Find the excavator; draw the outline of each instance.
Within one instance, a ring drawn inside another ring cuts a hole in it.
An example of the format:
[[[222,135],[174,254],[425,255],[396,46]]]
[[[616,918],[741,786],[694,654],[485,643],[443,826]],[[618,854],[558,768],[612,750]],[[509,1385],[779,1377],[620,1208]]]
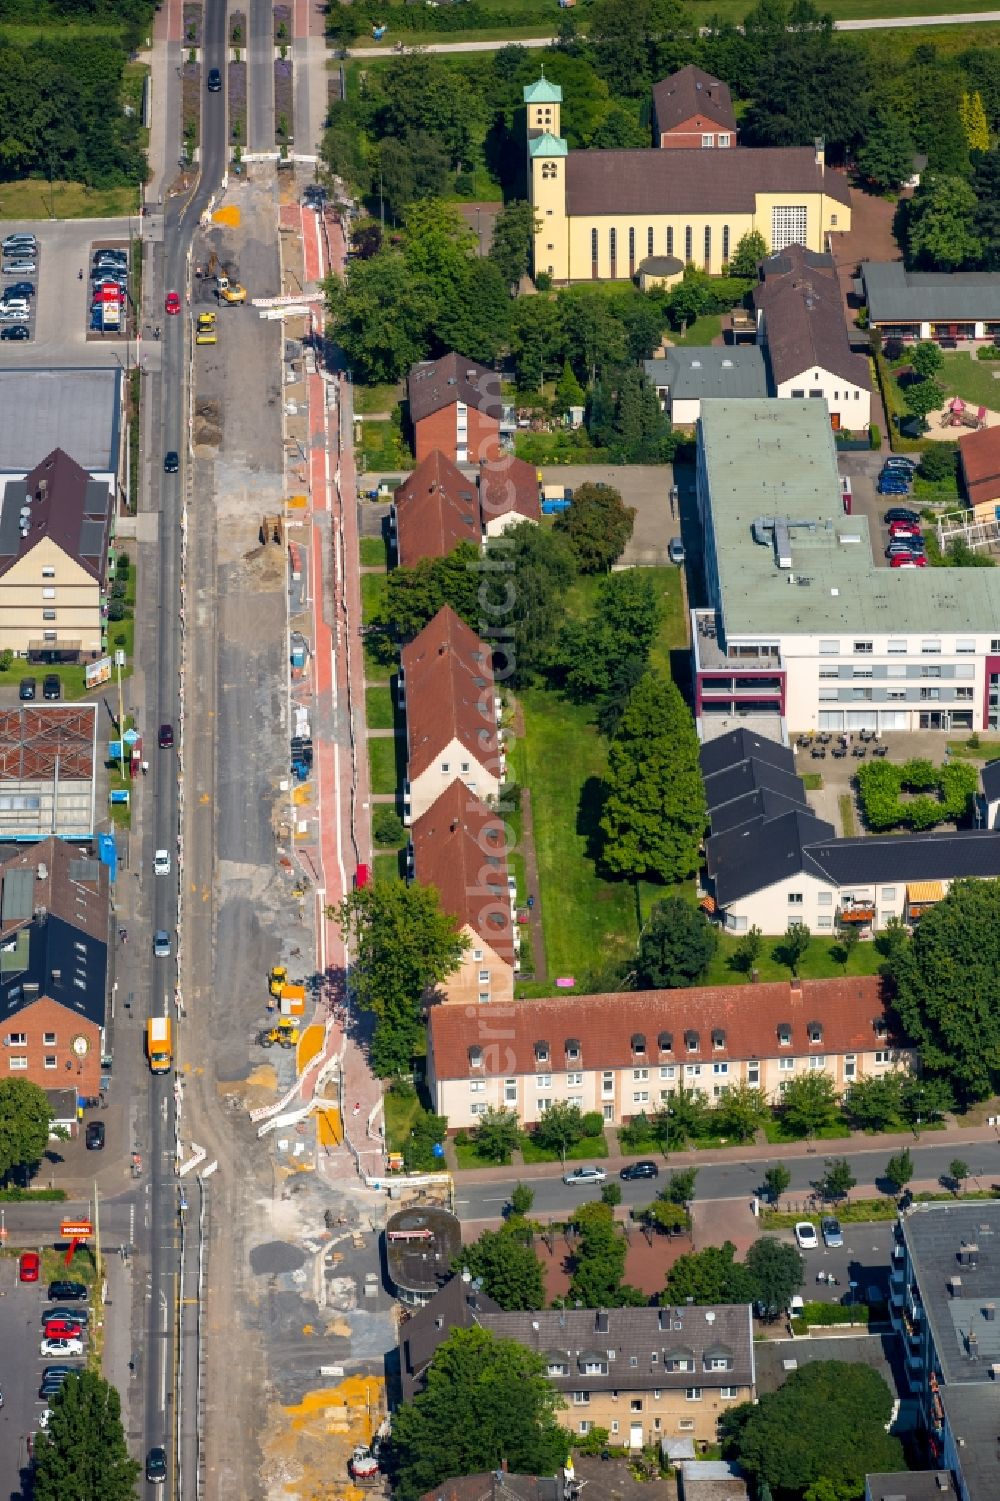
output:
[[[270,1048],[275,1045],[287,1049],[296,1046],[300,1037],[300,1029],[287,1018],[281,1018],[277,1024],[272,1027],[264,1029],[260,1034],[258,1039],[259,1043],[263,1048]]]
[[[247,291],[241,284],[230,279],[227,268],[221,265],[216,252],[212,250],[205,268],[199,272],[204,279],[216,278],[216,293],[219,300],[231,305],[247,303]]]

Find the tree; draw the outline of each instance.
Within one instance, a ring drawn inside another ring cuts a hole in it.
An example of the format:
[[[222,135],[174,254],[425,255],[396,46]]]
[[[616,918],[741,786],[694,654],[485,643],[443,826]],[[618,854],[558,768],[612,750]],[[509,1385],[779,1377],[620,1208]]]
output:
[[[442,1166],[440,1153],[434,1149],[442,1146],[448,1127],[447,1118],[421,1111],[416,1117],[403,1147],[404,1165],[408,1172],[426,1173],[438,1169]]]
[[[70,1495],[77,1501],[133,1501],[141,1467],[129,1454],[122,1421],[119,1393],[109,1382],[90,1370],[74,1371],[49,1403],[51,1415],[47,1429],[35,1433],[32,1494],[39,1501],[63,1501]]]
[[[568,359],[564,361],[562,373],[556,385],[553,400],[555,410],[560,413],[564,413],[574,406],[582,406],[585,402],[585,393],[574,373]]]
[[[636,980],[638,989],[667,989],[688,987],[703,981],[718,943],[717,934],[701,911],[679,897],[670,897],[655,904],[640,936]]]
[[[764,1186],[766,1194],[773,1204],[777,1204],[790,1185],[791,1181],[791,1173],[784,1164],[778,1164],[764,1172]]]
[[[667,1183],[660,1196],[667,1202],[678,1205],[687,1206],[693,1200],[698,1172],[698,1168],[690,1167],[672,1171]]]
[[[780,1107],[782,1116],[789,1129],[798,1136],[812,1136],[835,1121],[837,1098],[835,1084],[825,1071],[811,1070],[807,1073],[794,1075],[781,1096]]]
[[[758,1239],[750,1246],[745,1259],[745,1268],[753,1283],[754,1300],[765,1318],[772,1319],[788,1308],[792,1297],[802,1285],[804,1270],[803,1258],[794,1245],[766,1236]]]
[[[699,1252],[692,1252],[681,1255],[667,1273],[665,1299],[672,1304],[683,1304],[689,1300],[698,1305],[749,1303],[754,1301],[755,1292],[753,1279],[746,1266],[735,1261],[736,1246],[728,1240],[721,1246],[710,1246]]]
[[[437,890],[417,883],[376,882],[349,894],[339,905],[326,908],[326,916],[335,921],[354,955],[350,981],[357,1004],[377,1018],[370,1053],[372,1068],[381,1078],[407,1072],[422,1034],[422,1009],[426,996],[457,968],[468,945],[456,928],[455,919],[441,911]]]
[[[594,149],[629,149],[646,148],[649,144],[649,136],[648,129],[644,129],[634,115],[620,105],[613,105],[591,138],[590,146]]]
[[[413,276],[399,251],[389,249],[367,260],[351,260],[345,281],[333,275],[323,284],[331,332],[343,349],[356,379],[370,383],[394,383],[427,354],[430,342],[430,331],[436,312],[435,298],[427,281]]]
[[[494,540],[488,548],[485,571],[480,573],[480,620],[487,622],[483,633],[488,636],[493,629],[504,631],[503,643],[495,649],[494,669],[498,682],[508,677],[517,687],[531,681],[539,671],[549,665],[562,618],[564,593],[575,576],[575,560],[566,538],[557,532],[525,522],[508,529],[503,536]],[[507,632],[513,630],[513,646]]]
[[[588,432],[593,442],[608,449],[610,460],[615,463],[664,463],[673,457],[674,445],[669,419],[661,408],[656,392],[638,365],[627,365],[605,374],[592,393],[587,420]],[[642,343],[643,327],[637,324],[634,337]],[[623,302],[623,306],[646,306],[642,303]],[[655,347],[658,335],[652,341]]]
[[[993,881],[955,881],[945,898],[926,913],[911,941],[892,952],[887,963],[896,988],[895,1007],[906,1035],[920,1051],[926,1081],[935,1076],[945,1079],[960,1100],[980,1100],[993,1092],[1000,1073],[1000,886]]]
[[[767,243],[760,231],[750,230],[743,234],[737,244],[728,264],[728,274],[753,280],[757,278],[759,264],[765,259],[768,253]]]
[[[839,926],[837,942],[831,947],[831,954],[842,964],[845,974],[848,970],[852,953],[860,941],[860,934],[857,923],[844,923]]]
[[[857,1181],[846,1158],[829,1158],[825,1160],[823,1173],[818,1185],[821,1197],[836,1202],[846,1199]]]
[[[915,1075],[908,1075],[903,1078],[900,1090],[900,1112],[908,1124],[915,1127],[922,1123],[929,1123],[939,1121],[954,1108],[954,1094],[946,1079]]]
[[[614,1222],[612,1206],[604,1202],[596,1201],[583,1205],[575,1211],[571,1222],[576,1233],[571,1262],[572,1273],[568,1296],[588,1308],[615,1307],[643,1304],[648,1300],[644,1295],[623,1281],[627,1246],[619,1226]]]
[[[564,1161],[568,1149],[584,1137],[583,1114],[578,1106],[556,1100],[540,1117],[532,1132],[532,1140],[545,1151],[559,1151]]]
[[[425,131],[411,131],[402,139],[388,137],[380,141],[377,156],[378,187],[382,205],[387,209],[393,223],[399,222],[414,202],[435,197],[445,190],[449,174],[448,156],[442,145]]]
[[[579,703],[597,703],[597,721],[603,732],[614,734],[632,688],[648,666],[649,653],[662,617],[662,604],[655,585],[645,570],[629,569],[606,574],[598,586],[596,606],[590,618],[568,621],[560,633],[555,654],[569,696]]]
[[[907,1147],[891,1155],[883,1174],[897,1196],[912,1179],[914,1174],[914,1166],[911,1153]]]
[[[811,932],[805,924],[796,921],[790,923],[780,943],[775,946],[775,957],[789,968],[793,976],[798,975],[798,966],[811,944]]]
[[[803,146],[822,136],[829,157],[842,157],[850,148],[863,140],[869,117],[870,68],[865,55],[825,34],[806,33],[786,39],[763,58],[755,84],[753,102],[741,121],[741,141],[758,146]]]
[[[542,1266],[531,1244],[531,1230],[522,1219],[510,1218],[498,1231],[486,1230],[473,1242],[463,1248],[453,1263],[453,1270],[457,1273],[467,1270],[473,1278],[481,1278],[484,1291],[506,1311],[522,1311],[539,1309],[544,1305],[545,1287]]]
[[[542,296],[517,298],[511,309],[510,342],[518,388],[524,392],[537,390],[544,378],[557,373],[564,359],[564,338],[560,300]]]
[[[519,1181],[512,1190],[510,1203],[512,1214],[519,1217],[527,1216],[533,1206],[535,1194],[533,1189],[528,1185]]]
[[[519,1119],[516,1110],[490,1107],[478,1118],[475,1130],[475,1144],[479,1155],[499,1164],[508,1162],[511,1152],[520,1145],[521,1133]]]
[[[682,1205],[670,1203],[659,1198],[651,1204],[636,1212],[636,1217],[648,1226],[662,1233],[671,1234],[687,1229],[690,1222],[689,1214]]]
[[[749,976],[752,972],[760,955],[763,943],[763,936],[760,928],[756,925],[752,925],[746,933],[742,935],[738,941],[731,961],[734,967]]]
[[[454,1331],[437,1351],[427,1373],[426,1387],[412,1402],[403,1404],[393,1416],[394,1494],[401,1501],[414,1501],[452,1476],[498,1470],[505,1461],[514,1473],[554,1475],[565,1459],[566,1435],[554,1415],[559,1399],[545,1375],[544,1358],[515,1340],[499,1339],[480,1327]]]
[[[517,200],[506,203],[494,222],[489,257],[499,270],[506,286],[514,291],[531,268],[534,234],[538,223],[530,203],[523,200]]]
[[[931,173],[925,176],[912,198],[907,224],[909,262],[924,269],[951,271],[976,262],[982,247],[975,231],[977,200],[973,189],[964,178]]]
[[[45,1153],[48,1142],[53,1113],[45,1090],[26,1079],[0,1079],[0,1180],[7,1180],[16,1170],[27,1174],[35,1169]]]
[[[575,555],[579,571],[584,574],[605,573],[620,556],[631,537],[636,513],[634,508],[625,506],[619,492],[611,487],[586,483],[576,488],[571,506],[556,517],[555,529],[565,535]]]
[[[613,1209],[622,1203],[622,1190],[619,1183],[613,1180],[604,1183],[601,1188],[600,1195],[601,1202]]]
[[[994,272],[1000,268],[1000,151],[992,150],[979,157],[975,165],[972,178],[972,187],[977,199],[977,205],[974,218],[974,230],[981,244],[980,265],[982,269]]]
[[[766,1095],[764,1091],[743,1080],[725,1090],[713,1112],[714,1124],[719,1134],[742,1143],[752,1140],[761,1124],[769,1113]]]
[[[884,1130],[896,1121],[900,1108],[900,1075],[894,1072],[883,1076],[863,1077],[853,1082],[847,1091],[843,1102],[845,1111],[853,1123],[861,1129],[879,1131]]]
[[[669,1102],[654,1115],[653,1124],[657,1137],[671,1149],[683,1150],[691,1140],[703,1135],[707,1131],[709,1112],[707,1102],[702,1091],[679,1084],[670,1096]]]
[[[863,140],[855,156],[859,170],[875,188],[888,192],[896,192],[902,183],[909,178],[913,170],[914,142],[907,126],[894,109],[877,109],[871,117]]]
[[[910,364],[923,381],[937,376],[944,367],[944,356],[938,344],[932,341],[926,340],[918,343],[910,355]]]
[[[604,837],[602,856],[606,868],[614,875],[657,879],[667,883],[688,878],[698,867],[707,817],[704,787],[699,764],[699,747],[693,721],[674,682],[647,672],[634,689],[609,751],[605,801],[601,827]]]
[[[904,389],[904,401],[907,411],[916,418],[925,421],[930,412],[935,410],[941,406],[945,396],[944,388],[937,382],[929,379],[909,382]]]
[[[970,151],[985,153],[989,151],[991,145],[989,128],[982,98],[978,91],[962,94],[960,117]]]
[[[463,541],[446,557],[423,558],[411,566],[394,568],[388,577],[383,605],[372,624],[398,643],[412,640],[446,603],[470,626],[476,628],[481,621],[480,592],[483,578],[481,553],[474,542]]]
[[[962,1159],[956,1158],[949,1163],[948,1175],[956,1195],[961,1192],[964,1182],[970,1175],[970,1169],[968,1163]]]
[[[758,1483],[764,1482],[776,1492],[799,1492],[822,1478],[850,1484],[853,1496],[863,1494],[866,1473],[891,1472],[904,1466],[902,1444],[885,1432],[893,1407],[893,1397],[881,1374],[859,1363],[820,1360],[792,1372],[776,1392],[763,1394],[741,1424],[737,1418],[738,1436],[734,1444],[728,1437],[723,1448],[727,1457],[735,1457]]]

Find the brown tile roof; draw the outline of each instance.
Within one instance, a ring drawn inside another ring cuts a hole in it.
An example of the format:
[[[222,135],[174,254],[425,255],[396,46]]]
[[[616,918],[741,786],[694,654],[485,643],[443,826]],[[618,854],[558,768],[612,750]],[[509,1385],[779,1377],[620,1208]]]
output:
[[[456,737],[478,763],[492,770],[497,769],[499,746],[494,700],[494,685],[490,650],[449,606],[444,606],[417,637],[402,649],[401,660],[404,677],[408,748],[408,775],[411,780],[422,774]]]
[[[666,132],[696,116],[700,116],[726,130],[736,131],[737,127],[729,86],[694,65],[688,65],[653,86],[652,94],[658,133]]]
[[[964,434],[959,439],[959,450],[968,498],[971,504],[993,501],[1000,497],[1000,427],[987,428]]]
[[[0,865],[0,932],[10,932],[31,918],[36,909],[43,908],[47,915],[59,918],[103,944],[108,939],[109,886],[108,867],[96,859],[88,857],[86,850],[58,839],[48,839],[19,849]],[[31,904],[26,916],[21,916],[15,884],[21,885],[16,872],[31,872]]]
[[[857,1052],[876,1046],[875,1020],[886,1020],[892,1035],[892,1016],[887,1013],[883,979],[871,976],[802,981],[798,987],[785,982],[552,998],[504,1006],[440,1006],[429,1013],[430,1047],[436,1079],[470,1078],[469,1047],[481,1048],[485,1073],[512,1075],[536,1073],[535,1043],[547,1042],[551,1068],[565,1067],[565,1044],[571,1038],[580,1044],[581,1059],[571,1065],[575,1069],[626,1068],[637,1062],[631,1041],[638,1034],[645,1038],[645,1058],[653,1064],[677,1061],[705,1062],[778,1056],[778,1025],[791,1025],[791,1054],[805,1055],[811,1050],[806,1025],[813,1020],[822,1023],[822,1042],[812,1050],[825,1053]],[[724,1033],[721,1047],[713,1046],[713,1030]],[[482,1041],[502,1036],[502,1048]],[[671,1051],[659,1045],[669,1033]]]
[[[566,212],[572,216],[602,216],[614,213],[691,213],[754,212],[756,193],[824,192],[839,202],[850,205],[849,186],[843,173],[816,165],[813,147],[709,150],[571,150],[567,157]]]
[[[110,500],[107,483],[96,480],[62,449],[51,451],[22,481],[8,481],[5,488],[0,526],[0,576],[7,571],[44,539],[48,538],[96,580],[103,582],[106,574],[110,524]],[[28,531],[24,535],[19,524],[22,507],[28,507]]]
[[[407,385],[410,419],[415,424],[443,408],[460,401],[500,420],[502,404],[500,374],[459,353],[452,352],[435,361],[425,361],[415,364],[409,372]]]
[[[443,911],[455,917],[461,926],[469,926],[508,966],[514,963],[513,923],[508,885],[507,844],[505,821],[456,778],[424,814],[414,821],[411,832],[416,880],[438,890]]]
[[[423,1496],[419,1501],[563,1501],[563,1483],[554,1477],[540,1477],[516,1475],[503,1471],[495,1471],[447,1479]]]
[[[479,545],[482,539],[479,506],[474,485],[446,455],[435,449],[394,492],[397,530],[397,557],[401,566],[411,566],[421,559],[448,556],[460,542],[469,541]]]
[[[479,477],[480,497],[484,530],[490,520],[514,512],[530,520],[540,522],[541,516],[538,476],[536,468],[522,459],[511,456],[505,456],[497,460],[481,463]]]
[[[754,306],[764,315],[766,345],[776,385],[798,377],[811,368],[822,368],[860,388],[871,390],[870,372],[867,359],[850,348],[841,294],[835,271],[822,264],[803,247],[789,246],[781,255],[764,262],[765,279],[754,291]]]

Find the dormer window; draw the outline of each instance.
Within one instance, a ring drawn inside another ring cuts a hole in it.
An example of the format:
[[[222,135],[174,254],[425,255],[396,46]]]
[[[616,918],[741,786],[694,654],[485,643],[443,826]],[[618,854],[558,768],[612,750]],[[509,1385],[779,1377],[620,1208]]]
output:
[[[565,1042],[565,1048],[566,1058],[568,1062],[578,1062],[581,1057],[581,1047],[580,1040],[575,1038],[568,1038]]]
[[[534,1048],[534,1052],[536,1063],[548,1063],[549,1059],[549,1046],[547,1041],[536,1041]]]
[[[807,1029],[808,1039],[811,1044],[821,1044],[823,1039],[823,1034],[822,1023],[814,1020],[807,1023]]]
[[[874,1032],[877,1038],[884,1039],[887,1034],[887,1025],[884,1018],[874,1018],[873,1025]]]
[[[645,1034],[636,1033],[631,1036],[631,1046],[633,1054],[637,1054],[644,1055],[646,1051],[646,1041]]]
[[[699,1033],[694,1030],[689,1030],[685,1032],[685,1044],[686,1048],[689,1053],[696,1053],[699,1049]]]
[[[791,1045],[791,1024],[787,1023],[778,1023],[777,1033],[779,1045],[783,1047],[787,1047]]]
[[[711,1036],[713,1049],[718,1050],[724,1049],[726,1041],[726,1034],[724,1029],[718,1028],[713,1028]]]
[[[671,1032],[663,1031],[658,1034],[658,1048],[661,1053],[670,1053],[673,1049],[673,1037]]]
[[[469,1047],[469,1059],[470,1067],[474,1069],[482,1069],[484,1062],[483,1050],[480,1046],[474,1045]]]

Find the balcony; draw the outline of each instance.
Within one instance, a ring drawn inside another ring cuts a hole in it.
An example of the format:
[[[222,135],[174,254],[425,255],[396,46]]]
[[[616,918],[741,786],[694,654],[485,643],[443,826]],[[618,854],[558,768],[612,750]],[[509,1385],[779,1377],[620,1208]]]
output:
[[[837,910],[837,923],[842,924],[849,924],[860,925],[873,924],[875,920],[875,906],[873,902],[859,902],[843,906]]]

